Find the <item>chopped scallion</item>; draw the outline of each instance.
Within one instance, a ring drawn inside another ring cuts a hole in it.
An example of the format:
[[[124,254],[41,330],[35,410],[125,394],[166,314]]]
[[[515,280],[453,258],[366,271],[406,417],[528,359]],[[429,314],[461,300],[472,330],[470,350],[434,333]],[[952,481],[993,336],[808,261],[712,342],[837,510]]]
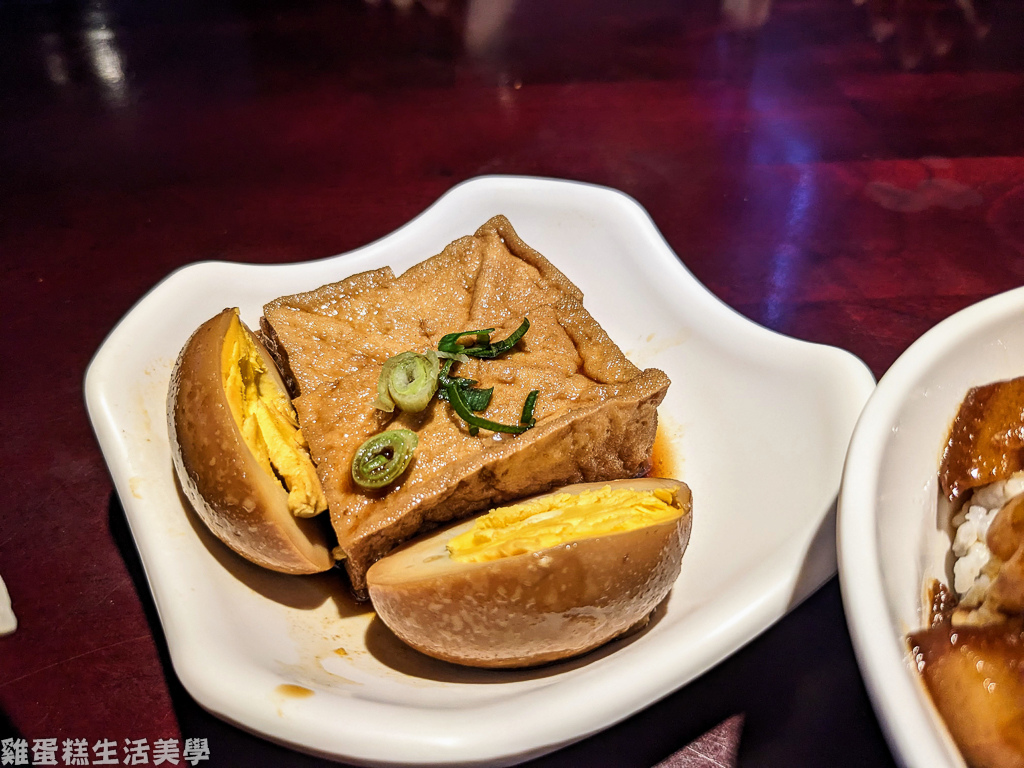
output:
[[[500,432],[512,434],[521,434],[530,428],[522,425],[508,425],[488,420],[478,416],[471,412],[459,391],[459,387],[454,384],[448,384],[445,389],[448,400],[456,412],[469,426],[470,435],[475,436],[480,428],[486,429],[495,432]]]
[[[406,429],[394,429],[377,434],[365,441],[356,451],[351,470],[353,481],[361,487],[369,489],[377,489],[389,484],[399,477],[408,467],[418,442],[416,433]]]
[[[422,355],[410,351],[391,357],[384,363],[378,380],[377,395],[374,405],[377,409],[392,413],[396,404],[405,412],[420,412],[427,406],[437,389],[440,364],[436,354],[430,349],[426,354]]]
[[[533,415],[537,398],[539,394],[539,390],[532,390],[526,398],[520,419],[520,423],[525,425],[531,428],[535,426],[536,420]]]
[[[526,333],[530,326],[528,319],[524,318],[522,324],[508,337],[504,340],[492,343],[489,336],[495,329],[486,329],[452,333],[444,336],[438,343],[438,351],[450,354],[458,354],[485,359],[493,359],[511,350]],[[475,335],[476,341],[474,345],[466,346],[459,343],[462,338]]]

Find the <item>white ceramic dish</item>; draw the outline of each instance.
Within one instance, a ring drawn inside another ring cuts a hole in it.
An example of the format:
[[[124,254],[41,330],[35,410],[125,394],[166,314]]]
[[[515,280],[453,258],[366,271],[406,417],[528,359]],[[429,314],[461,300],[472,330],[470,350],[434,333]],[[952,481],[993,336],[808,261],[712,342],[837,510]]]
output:
[[[266,737],[315,754],[366,764],[512,764],[556,749],[615,723],[683,685],[755,637],[835,573],[834,503],[849,435],[874,383],[864,364],[846,352],[777,336],[734,313],[699,285],[666,244],[644,210],[620,192],[579,183],[514,177],[484,177],[457,186],[415,220],[381,240],[340,257],[283,267],[201,262],[174,273],[143,298],[112,332],[94,358],[86,377],[87,406],[148,576],[176,671],[189,692],[211,712]],[[677,474],[691,485],[695,499],[694,531],[677,586],[647,631],[578,660],[531,671],[486,673],[434,662],[402,647],[371,615],[348,601],[336,576],[290,577],[262,571],[228,553],[184,508],[173,479],[165,419],[166,391],[171,364],[193,328],[226,306],[239,305],[243,319],[255,325],[265,301],[387,264],[399,272],[476,228],[495,213],[506,213],[523,239],[546,255],[583,289],[587,306],[636,364],[662,367],[674,381],[659,413]]]
[[[950,542],[942,524],[937,476],[943,447],[960,402],[971,386],[1024,375],[1024,288],[976,304],[943,321],[915,342],[885,374],[861,416],[850,445],[840,497],[838,543],[841,583],[847,616],[859,662],[878,715],[893,749],[906,767],[939,768],[964,765],[914,668],[904,638],[908,632],[921,628],[928,619],[921,604],[925,581],[936,577],[948,584],[945,561]]]

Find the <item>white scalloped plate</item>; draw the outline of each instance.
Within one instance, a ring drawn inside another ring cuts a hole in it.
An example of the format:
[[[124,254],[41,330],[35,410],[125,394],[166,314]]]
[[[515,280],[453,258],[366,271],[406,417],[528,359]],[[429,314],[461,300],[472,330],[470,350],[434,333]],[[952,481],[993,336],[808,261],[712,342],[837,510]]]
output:
[[[611,189],[563,181],[515,177],[482,177],[458,185],[411,223],[374,243],[342,256],[279,267],[202,262],[176,271],[146,295],[109,335],[90,365],[85,384],[88,409],[148,576],[177,674],[194,698],[214,714],[273,740],[315,754],[365,764],[512,764],[556,749],[608,727],[684,685],[758,635],[835,573],[834,504],[849,436],[875,381],[864,365],[849,353],[776,335],[733,312],[698,283],[667,245],[645,211],[632,199]],[[239,306],[244,320],[255,325],[265,301],[389,264],[399,273],[498,213],[506,214],[524,240],[552,260],[584,293],[586,306],[636,364],[663,368],[674,382],[661,409],[661,431],[675,457],[676,474],[692,486],[695,502],[693,533],[679,580],[649,630],[577,660],[526,672],[490,672],[456,668],[407,650],[363,609],[349,602],[336,576],[289,577],[260,570],[236,557],[210,536],[183,505],[172,476],[164,401],[172,362],[193,328],[226,306]]]

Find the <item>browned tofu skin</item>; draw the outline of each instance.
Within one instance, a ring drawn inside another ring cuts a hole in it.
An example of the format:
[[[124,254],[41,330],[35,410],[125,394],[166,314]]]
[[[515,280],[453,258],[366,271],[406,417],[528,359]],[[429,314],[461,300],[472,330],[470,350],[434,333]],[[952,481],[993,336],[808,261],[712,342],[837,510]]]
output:
[[[327,496],[332,519],[355,592],[364,593],[366,568],[400,543],[433,526],[503,502],[570,483],[632,477],[647,471],[657,424],[656,409],[670,384],[666,374],[654,368],[643,372],[631,364],[582,305],[582,293],[544,257],[523,243],[504,217],[496,217],[475,232],[397,277],[387,268],[361,274],[307,293],[281,298],[264,307],[264,331],[300,394],[294,402]],[[517,423],[528,392],[538,388],[535,428],[519,436],[497,435],[484,430],[474,437],[445,401],[434,400],[422,414],[384,413],[373,408],[379,370],[388,357],[409,350],[420,352],[435,348],[442,335],[457,331],[494,327],[493,339],[505,338],[527,317],[531,328],[514,351],[498,359],[460,363],[455,373],[494,387],[493,399],[483,417],[507,424]],[[416,431],[420,440],[411,468],[392,485],[374,493],[354,485],[349,471],[356,448],[371,435],[396,426]]]
[[[943,457],[940,480],[943,491],[951,501],[963,496],[967,490],[1001,480],[1024,468],[1024,377],[971,388],[960,406]]]

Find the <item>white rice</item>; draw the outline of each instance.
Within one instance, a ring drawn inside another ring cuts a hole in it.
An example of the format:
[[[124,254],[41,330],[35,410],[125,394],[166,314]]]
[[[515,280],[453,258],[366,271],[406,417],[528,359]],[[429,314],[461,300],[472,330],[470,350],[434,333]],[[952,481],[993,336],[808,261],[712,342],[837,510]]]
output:
[[[1006,480],[993,483],[975,490],[969,501],[953,519],[952,523],[956,531],[952,547],[956,560],[953,567],[954,581],[953,586],[959,598],[960,607],[967,609],[976,608],[982,604],[989,587],[999,568],[1000,561],[993,558],[986,544],[987,531],[999,511],[1011,498],[1024,492],[1024,471],[1016,473]]]

